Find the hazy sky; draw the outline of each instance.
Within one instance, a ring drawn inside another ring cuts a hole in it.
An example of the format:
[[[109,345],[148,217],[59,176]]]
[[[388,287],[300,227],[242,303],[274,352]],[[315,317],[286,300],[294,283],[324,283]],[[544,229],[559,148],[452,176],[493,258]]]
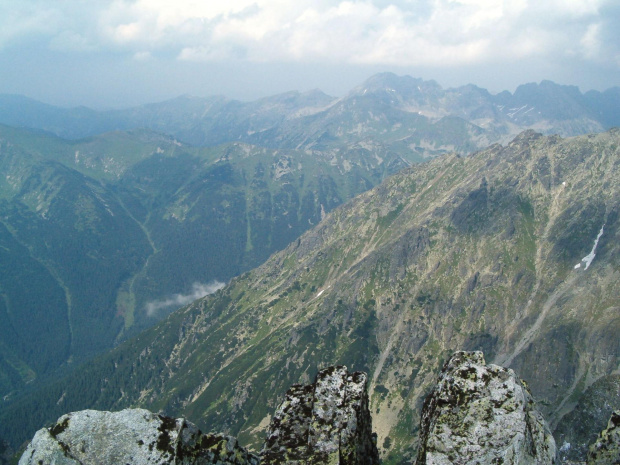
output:
[[[444,88],[473,83],[492,91],[513,90],[518,84],[546,79],[579,86],[582,91],[620,86],[620,2],[616,0],[383,0],[352,1],[324,0],[0,0],[0,93],[19,93],[54,104],[116,107],[161,100],[183,94],[202,96],[218,94],[246,100],[295,89],[303,91],[318,88],[332,95],[342,95],[376,72],[389,71],[438,81]]]

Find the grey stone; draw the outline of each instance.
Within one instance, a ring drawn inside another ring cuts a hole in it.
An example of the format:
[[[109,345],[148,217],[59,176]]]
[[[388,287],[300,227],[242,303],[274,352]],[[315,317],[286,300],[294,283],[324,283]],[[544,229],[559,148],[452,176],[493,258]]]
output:
[[[326,368],[318,373],[314,384],[306,386],[293,385],[286,394],[285,398],[276,411],[268,429],[266,442],[261,454],[262,464],[351,464],[370,465],[379,463],[378,454],[372,429],[366,387],[367,375],[360,372],[350,374],[344,366]]]
[[[486,365],[482,352],[456,352],[444,366],[436,386],[425,401],[422,413],[417,464],[549,464],[556,463],[556,446],[547,424],[535,407],[532,397],[524,383],[511,370],[495,365]]]
[[[255,465],[259,463],[258,458],[238,445],[236,439],[216,434],[204,434],[192,424],[182,419],[175,419],[155,414],[143,409],[127,409],[119,412],[107,412],[88,410],[72,413],[62,416],[53,427],[39,430],[36,434],[19,461],[19,465],[41,465],[52,464],[59,465],[88,464],[107,465],[129,464],[136,465],[159,464],[208,464]]]

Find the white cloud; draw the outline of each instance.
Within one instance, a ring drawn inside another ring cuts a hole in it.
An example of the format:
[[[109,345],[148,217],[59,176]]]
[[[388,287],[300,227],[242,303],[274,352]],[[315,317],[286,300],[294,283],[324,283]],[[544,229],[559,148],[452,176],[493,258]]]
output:
[[[26,0],[23,2],[8,2],[0,3],[0,49],[23,40],[30,40],[35,36],[47,36],[55,34],[60,30],[62,23],[62,16],[59,10],[42,5],[38,6],[35,2]]]
[[[175,294],[169,297],[159,300],[152,301],[146,304],[145,308],[148,316],[156,316],[159,310],[175,308],[179,308],[205,296],[211,294],[224,287],[226,284],[218,281],[214,281],[208,284],[194,283],[190,292],[186,294]]]
[[[147,51],[143,51],[139,52],[136,52],[133,56],[134,60],[139,61],[147,61],[152,59],[153,58],[151,53]]]
[[[67,52],[111,49],[124,51],[137,59],[162,50],[189,61],[247,60],[254,62],[312,62],[420,66],[449,66],[486,63],[537,56],[563,56],[588,60],[608,60],[619,55],[619,43],[601,40],[601,31],[617,29],[614,16],[609,18],[601,12],[612,5],[614,0],[427,0],[413,2],[402,0],[298,0],[229,0],[225,2],[209,2],[194,0],[118,0],[102,2],[23,0],[16,5],[0,7],[0,46],[18,42],[25,37],[45,36],[49,47]]]

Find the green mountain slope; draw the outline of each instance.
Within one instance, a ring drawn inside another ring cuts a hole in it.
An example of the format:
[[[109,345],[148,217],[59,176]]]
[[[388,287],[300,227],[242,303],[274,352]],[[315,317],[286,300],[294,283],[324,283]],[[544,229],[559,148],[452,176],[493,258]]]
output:
[[[488,359],[514,368],[528,383],[554,427],[585,402],[584,393],[594,382],[612,378],[619,367],[620,296],[616,284],[619,267],[620,132],[566,139],[525,132],[505,147],[497,145],[468,157],[447,156],[403,170],[374,189],[335,209],[317,226],[261,266],[233,280],[227,287],[170,315],[164,322],[126,343],[69,378],[24,402],[11,404],[2,415],[0,435],[13,439],[28,437],[40,425],[64,412],[86,408],[116,409],[134,404],[188,417],[205,429],[230,431],[252,446],[258,444],[280,395],[290,383],[309,381],[320,367],[336,363],[369,372],[373,423],[387,464],[413,459],[421,404],[444,360],[456,349],[482,349]]]
[[[1,294],[3,298],[1,340],[4,347],[2,365],[13,367],[21,376],[7,375],[12,369],[2,370],[2,376],[10,376],[12,381],[3,385],[2,396],[39,375],[48,375],[61,365],[73,361],[81,361],[108,348],[122,327],[122,320],[116,312],[116,289],[128,275],[136,272],[148,251],[148,245],[139,227],[108,188],[61,163],[3,139],[0,143],[0,170],[3,180],[0,199],[0,233],[2,237],[4,257],[0,277]],[[56,139],[45,145],[53,153],[62,143]]]
[[[346,154],[291,150],[276,151],[239,143],[210,148],[191,148],[171,138],[144,130],[111,133],[77,141],[66,141],[49,135],[0,126],[0,235],[2,259],[0,274],[0,382],[0,396],[10,395],[38,377],[52,375],[60,366],[70,367],[112,347],[114,343],[151,325],[179,307],[217,287],[242,272],[255,267],[303,233],[337,205],[376,184],[408,163],[395,154],[363,149]]]

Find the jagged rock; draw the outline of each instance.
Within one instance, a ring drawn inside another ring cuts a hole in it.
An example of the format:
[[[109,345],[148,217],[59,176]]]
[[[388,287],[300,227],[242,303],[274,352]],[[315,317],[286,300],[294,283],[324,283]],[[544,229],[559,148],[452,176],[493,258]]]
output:
[[[444,366],[436,386],[424,402],[420,431],[420,443],[416,464],[423,464],[551,464],[556,462],[556,449],[555,442],[543,417],[534,407],[534,402],[526,386],[511,370],[495,365],[486,365],[482,352],[456,352]]]
[[[43,465],[48,464],[67,465],[170,464],[215,464],[254,465],[259,463],[259,459],[238,445],[236,439],[216,434],[203,434],[192,424],[182,419],[175,419],[155,414],[143,409],[127,409],[119,412],[106,412],[91,410],[85,410],[64,415],[50,428],[43,428],[37,432],[19,461],[19,465]]]
[[[620,464],[620,409],[613,412],[606,429],[601,432],[594,444],[590,447],[587,460],[587,465],[615,465]]]
[[[360,372],[350,374],[344,366],[326,368],[318,373],[314,384],[305,386],[293,385],[287,392],[284,400],[277,409],[269,426],[265,445],[261,453],[262,464],[349,464],[370,465],[379,463],[375,437],[372,432],[366,387],[367,375]]]

